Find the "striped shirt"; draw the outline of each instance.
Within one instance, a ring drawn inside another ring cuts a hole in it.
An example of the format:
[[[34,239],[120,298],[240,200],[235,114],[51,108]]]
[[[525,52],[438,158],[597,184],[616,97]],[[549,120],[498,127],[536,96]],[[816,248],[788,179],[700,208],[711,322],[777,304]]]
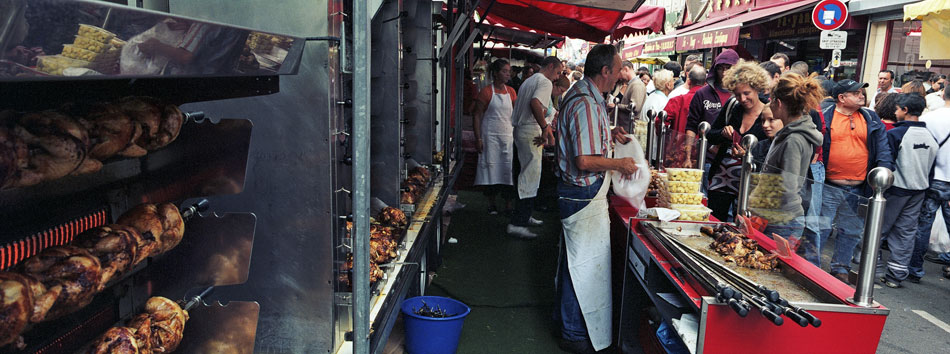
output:
[[[577,186],[590,186],[600,179],[604,178],[605,172],[598,172],[582,171],[576,167],[576,156],[593,155],[607,157],[609,149],[610,129],[603,95],[588,77],[584,77],[573,86],[566,95],[562,105],[557,123],[557,137],[558,175],[563,182]]]

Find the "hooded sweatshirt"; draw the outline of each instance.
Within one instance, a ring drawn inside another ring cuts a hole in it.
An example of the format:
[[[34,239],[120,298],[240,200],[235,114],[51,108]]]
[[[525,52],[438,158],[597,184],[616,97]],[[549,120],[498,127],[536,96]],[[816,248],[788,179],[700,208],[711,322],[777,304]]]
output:
[[[730,65],[734,65],[738,62],[739,58],[738,54],[732,49],[726,49],[715,59],[714,66],[707,76],[707,85],[696,92],[689,104],[689,113],[687,118],[686,131],[698,132],[698,126],[700,122],[705,121],[711,124],[715,121],[719,114],[725,103],[731,95],[729,91],[721,87],[715,87],[715,81],[722,81],[717,79],[715,67],[726,64]]]
[[[821,146],[823,138],[809,115],[804,115],[795,121],[791,122],[777,133],[765,158],[766,165],[762,171],[768,173],[782,173],[784,190],[781,210],[791,212],[795,215],[803,215],[802,199],[799,193],[807,173],[816,146]]]

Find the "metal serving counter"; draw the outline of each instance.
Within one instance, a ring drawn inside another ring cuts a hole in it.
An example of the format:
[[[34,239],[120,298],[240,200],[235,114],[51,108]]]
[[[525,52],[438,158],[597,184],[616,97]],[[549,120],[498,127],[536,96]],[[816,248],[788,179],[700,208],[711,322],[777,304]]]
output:
[[[808,311],[821,319],[820,327],[801,327],[788,321],[779,327],[753,311],[747,317],[741,317],[696,282],[682,267],[679,260],[658,241],[642,230],[641,223],[648,221],[636,218],[636,210],[615,199],[611,209],[612,222],[623,226],[615,229],[614,233],[625,230],[626,235],[612,235],[627,238],[627,248],[623,263],[624,273],[621,321],[619,337],[622,344],[631,341],[629,336],[636,336],[642,306],[654,306],[664,322],[669,325],[673,319],[683,320],[685,315],[692,315],[699,321],[695,340],[695,353],[773,352],[778,353],[797,353],[845,349],[849,352],[875,353],[889,309],[882,307],[860,307],[847,302],[855,290],[797,255],[781,259],[781,274],[790,281],[799,285],[816,298],[816,302],[789,302]],[[758,232],[748,236],[768,251],[776,250],[775,241]],[[667,222],[660,226],[671,230],[695,228],[696,222]],[[698,225],[713,225],[718,223],[712,222]]]

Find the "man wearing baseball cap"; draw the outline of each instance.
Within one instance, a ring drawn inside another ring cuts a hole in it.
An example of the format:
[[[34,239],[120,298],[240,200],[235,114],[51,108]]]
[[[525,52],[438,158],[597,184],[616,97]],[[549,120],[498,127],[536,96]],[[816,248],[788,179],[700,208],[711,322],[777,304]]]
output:
[[[830,273],[847,283],[848,274],[853,251],[862,238],[864,222],[857,212],[860,199],[868,197],[870,191],[865,182],[867,173],[873,168],[881,166],[894,170],[893,159],[886,137],[884,126],[876,113],[863,107],[866,99],[862,91],[868,84],[843,79],[834,85],[832,92],[835,103],[824,109],[825,125],[823,148],[823,161],[826,167],[825,184],[819,217],[820,236],[808,231],[803,234],[803,243],[800,250],[804,257],[814,264],[820,266],[821,248],[830,235],[832,222],[836,222],[838,230]]]

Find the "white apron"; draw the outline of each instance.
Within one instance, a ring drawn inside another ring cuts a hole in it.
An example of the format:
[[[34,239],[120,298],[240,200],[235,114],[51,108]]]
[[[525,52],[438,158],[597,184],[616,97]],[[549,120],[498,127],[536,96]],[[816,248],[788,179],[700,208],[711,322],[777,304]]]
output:
[[[572,282],[588,332],[592,344],[595,350],[600,350],[609,346],[612,339],[612,297],[610,285],[611,281],[610,225],[608,213],[608,204],[606,195],[611,183],[610,173],[605,173],[604,182],[595,197],[584,208],[562,221],[568,266]]]
[[[512,160],[513,128],[511,122],[511,117],[513,109],[511,98],[506,89],[505,93],[496,93],[492,86],[493,94],[482,118],[481,125],[481,131],[483,146],[482,152],[479,156],[475,181],[474,185],[494,185],[498,184],[513,185],[512,170]]]
[[[518,177],[517,186],[519,199],[524,199],[536,197],[539,188],[542,164],[542,158],[543,146],[538,146],[534,144],[534,139],[538,137],[542,136],[542,131],[536,123],[529,125],[522,125],[515,127],[514,134],[515,146],[517,147],[518,157],[521,167]]]

